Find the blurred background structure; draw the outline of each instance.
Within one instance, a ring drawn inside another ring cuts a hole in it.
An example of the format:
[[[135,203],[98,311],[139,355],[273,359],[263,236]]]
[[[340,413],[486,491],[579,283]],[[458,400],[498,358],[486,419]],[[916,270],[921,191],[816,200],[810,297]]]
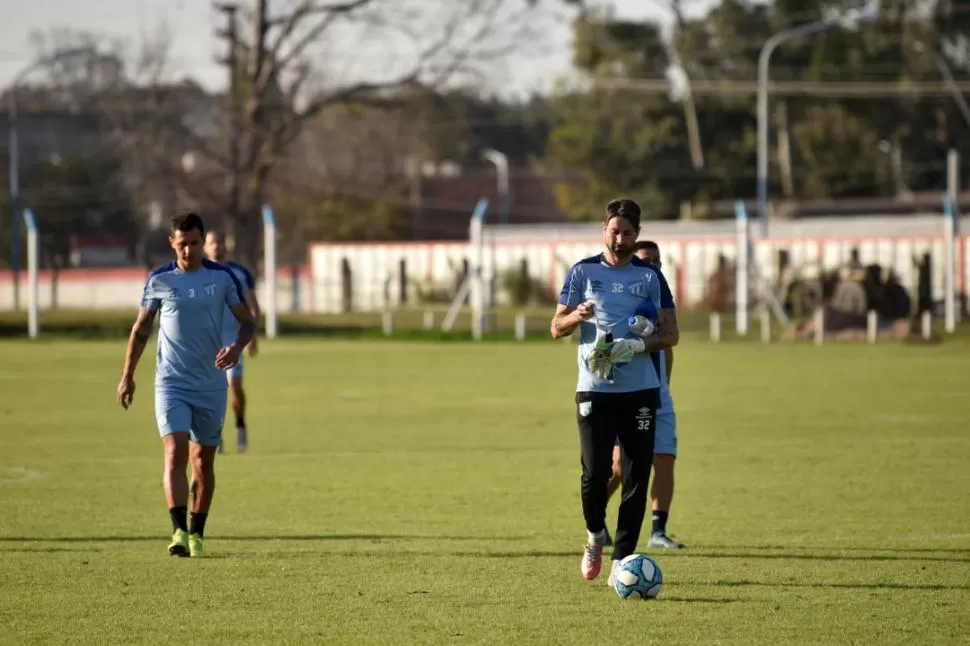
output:
[[[955,318],[965,311],[970,255],[961,214],[970,163],[958,161],[970,142],[970,112],[962,95],[970,88],[970,0],[773,0],[667,0],[598,2],[569,0],[241,0],[237,2],[129,2],[118,5],[61,0],[64,15],[20,6],[11,10],[0,55],[0,148],[9,179],[0,190],[0,311],[26,308],[26,238],[22,210],[30,208],[38,223],[40,308],[133,308],[148,268],[167,261],[167,217],[179,207],[198,209],[210,226],[226,231],[235,258],[263,276],[262,207],[269,203],[276,217],[278,266],[274,300],[280,311],[324,314],[447,309],[473,267],[468,220],[480,198],[488,199],[483,272],[488,303],[500,307],[549,306],[570,263],[597,250],[604,203],[620,195],[635,198],[644,207],[643,237],[660,241],[666,272],[681,307],[729,313],[737,308],[738,200],[768,225],[751,229],[751,262],[791,319],[803,318],[825,305],[853,322],[875,310],[886,321],[913,320],[925,311],[940,316],[949,298]],[[766,302],[764,284],[752,277],[743,301],[753,312]],[[70,18],[86,4],[92,19]]]

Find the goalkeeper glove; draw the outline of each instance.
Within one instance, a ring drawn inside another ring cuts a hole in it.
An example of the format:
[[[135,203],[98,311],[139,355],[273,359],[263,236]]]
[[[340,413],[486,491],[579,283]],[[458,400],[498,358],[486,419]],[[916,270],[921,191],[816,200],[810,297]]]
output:
[[[593,375],[599,379],[604,380],[609,380],[612,376],[613,363],[611,359],[611,351],[613,344],[613,335],[609,330],[598,327],[594,348],[587,357],[586,363],[588,368]]]
[[[613,363],[609,349],[595,349],[587,356],[587,365],[592,375],[601,380],[608,380],[612,378]]]
[[[622,339],[614,342],[610,351],[610,361],[614,364],[626,363],[631,361],[637,353],[642,353],[645,349],[645,342],[641,339]]]

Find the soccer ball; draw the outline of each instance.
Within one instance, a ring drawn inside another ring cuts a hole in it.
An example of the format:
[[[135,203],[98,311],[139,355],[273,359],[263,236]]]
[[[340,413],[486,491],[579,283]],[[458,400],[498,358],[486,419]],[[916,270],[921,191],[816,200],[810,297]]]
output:
[[[620,561],[614,573],[614,587],[618,595],[624,599],[652,599],[657,597],[661,589],[663,581],[662,571],[656,561],[646,555],[633,554]]]

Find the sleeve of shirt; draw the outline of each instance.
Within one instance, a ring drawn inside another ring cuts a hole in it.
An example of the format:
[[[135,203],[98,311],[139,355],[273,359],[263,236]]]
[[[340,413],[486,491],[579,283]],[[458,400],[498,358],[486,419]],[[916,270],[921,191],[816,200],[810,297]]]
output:
[[[253,276],[249,270],[245,268],[243,268],[244,281],[244,285],[243,285],[246,290],[253,291],[255,290],[255,281]]]
[[[650,272],[652,278],[647,281],[647,292],[649,300],[656,304],[659,304],[659,309],[666,309],[663,293],[664,294],[663,280],[659,272]],[[669,297],[669,287],[667,290]],[[672,307],[672,298],[670,304]]]
[[[659,271],[654,272],[657,277],[659,285],[660,295],[659,297],[660,309],[675,309],[675,305],[672,293],[666,280],[662,273]]]
[[[230,307],[244,302],[242,287],[234,275],[232,271],[227,269],[224,273],[230,283],[225,291],[225,304]]]
[[[154,288],[155,277],[153,273],[147,279],[143,290],[143,294],[141,300],[141,307],[147,309],[153,313],[157,312],[161,306],[161,300],[156,292]]]
[[[570,268],[565,278],[560,295],[559,304],[575,308],[579,306],[584,300],[584,280],[582,271],[580,265],[575,265]]]

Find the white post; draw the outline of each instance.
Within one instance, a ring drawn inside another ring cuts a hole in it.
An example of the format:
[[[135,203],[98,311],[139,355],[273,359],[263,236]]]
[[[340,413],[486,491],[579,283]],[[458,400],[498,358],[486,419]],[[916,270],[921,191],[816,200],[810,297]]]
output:
[[[526,332],[526,318],[524,313],[518,312],[515,317],[515,339],[520,342],[525,340]]]
[[[266,337],[271,339],[276,338],[278,330],[278,320],[276,292],[277,263],[276,258],[276,228],[275,219],[272,208],[268,205],[263,205],[264,236],[264,296],[262,305],[264,309],[266,322]]]
[[[867,339],[868,343],[872,344],[876,343],[878,332],[878,314],[876,310],[869,310],[867,318]]]
[[[824,307],[819,307],[815,310],[814,317],[814,343],[817,345],[822,345],[824,341],[825,326]]]
[[[434,311],[430,310],[426,310],[424,313],[424,326],[425,330],[430,330],[434,328],[435,324],[435,315]]]
[[[394,316],[393,311],[389,310],[384,310],[382,317],[382,328],[384,336],[392,336],[394,329]]]
[[[745,336],[748,331],[748,305],[749,283],[749,257],[750,229],[746,209],[740,201],[736,206],[737,237],[736,242],[736,270],[735,291],[736,313],[736,330],[739,336]]]
[[[923,311],[921,319],[921,335],[924,340],[928,340],[931,338],[932,330],[932,319],[930,311]]]
[[[770,343],[772,338],[771,333],[771,315],[767,306],[761,306],[760,311],[761,339],[762,343]]]
[[[719,312],[712,312],[710,315],[710,337],[713,342],[719,342],[721,339],[721,318]]]
[[[39,237],[33,212],[26,208],[23,212],[23,217],[27,231],[27,242],[28,298],[28,334],[31,339],[37,338],[39,334],[39,281],[38,277],[39,259]]]
[[[472,328],[473,336],[478,330],[479,338],[483,324],[483,303],[485,290],[482,280],[481,264],[484,254],[482,228],[489,204],[488,199],[482,198],[477,203],[470,221],[469,232],[469,246],[470,254],[469,271],[462,283],[445,316],[442,326],[442,331],[450,331],[456,320],[460,310],[468,297],[472,311]]]
[[[957,287],[956,282],[956,216],[958,192],[958,153],[954,150],[950,150],[948,154],[948,193],[944,207],[944,253],[945,291],[944,295],[945,329],[948,334],[955,331],[957,309],[955,299]]]
[[[470,224],[470,243],[471,261],[469,270],[471,279],[470,290],[472,335],[474,340],[481,340],[484,330],[484,317],[486,289],[484,279],[484,246],[483,225],[488,202],[482,198],[475,209]]]

